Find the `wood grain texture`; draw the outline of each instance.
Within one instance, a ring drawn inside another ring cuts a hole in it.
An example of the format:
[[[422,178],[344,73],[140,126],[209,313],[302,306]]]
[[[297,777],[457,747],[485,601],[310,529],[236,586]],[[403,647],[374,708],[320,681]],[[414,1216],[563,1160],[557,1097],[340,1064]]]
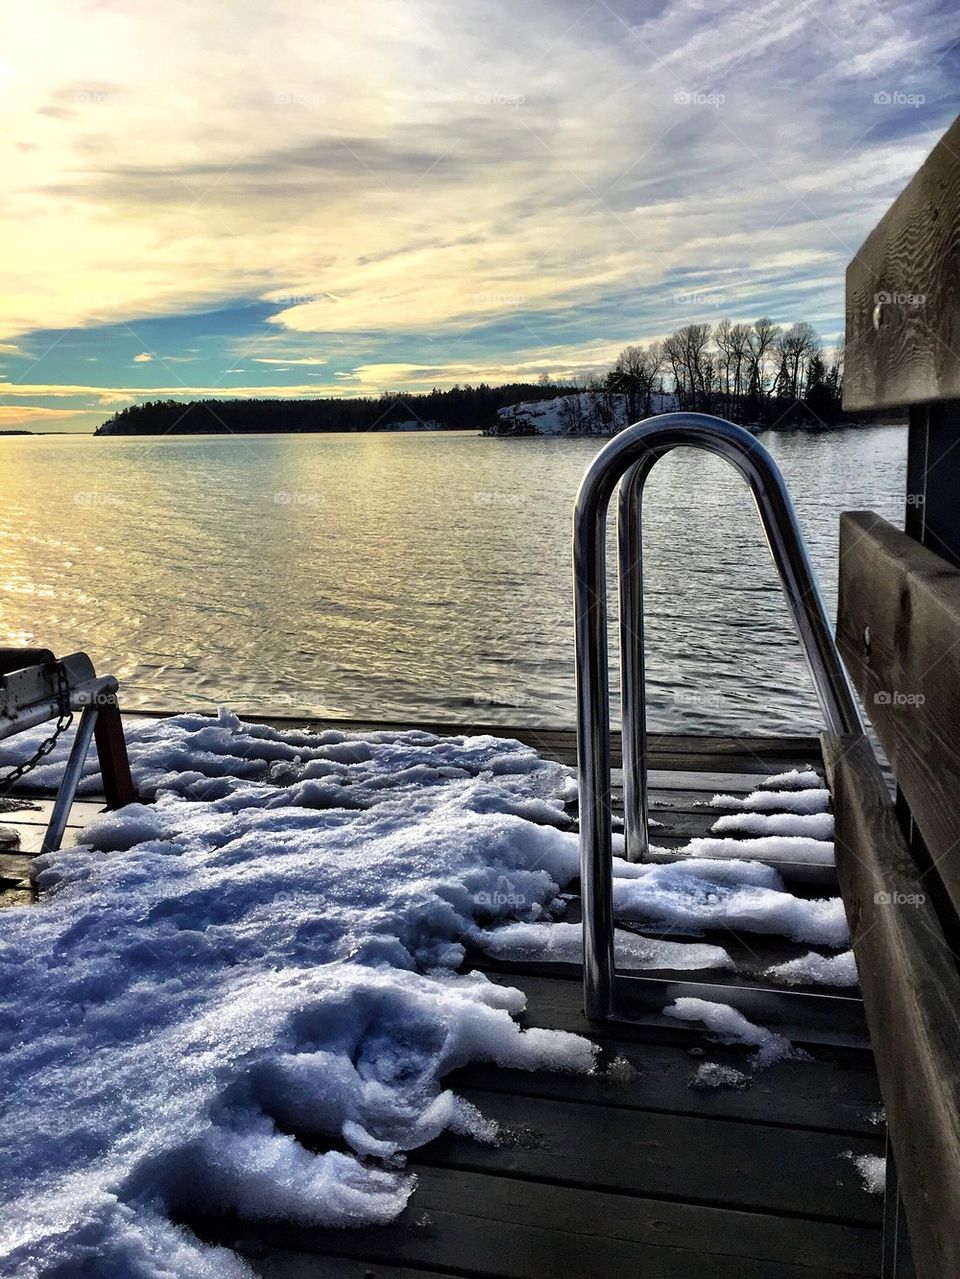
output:
[[[960,913],[960,618],[960,571],[872,512],[850,512],[840,518],[840,577],[837,630],[840,651],[886,752],[899,785],[956,912]]]
[[[823,736],[824,753],[835,801],[837,868],[850,923],[866,1011],[920,1279],[943,1279],[960,1273],[960,972],[897,823],[892,803],[866,738],[837,739]]]
[[[325,1275],[325,1254],[368,1259],[374,1276],[405,1273],[391,1267],[410,1266],[493,1279],[633,1279],[838,1279],[849,1276],[876,1276],[880,1233],[871,1227],[838,1226],[825,1222],[646,1199],[639,1194],[620,1195],[457,1169],[438,1169],[417,1166],[419,1185],[404,1215],[392,1226],[358,1230],[315,1230],[266,1224],[256,1227],[223,1220],[190,1218],[189,1223],[202,1238],[237,1248],[264,1279],[309,1279]]]
[[[843,403],[847,410],[877,409],[960,398],[960,118],[957,119],[851,261],[846,273],[846,346]]]
[[[707,1060],[743,1071],[749,1053],[742,1046],[702,1045],[684,1048],[677,1045],[632,1043],[627,1039],[611,1039],[603,1045],[596,1072],[590,1076],[523,1071],[482,1064],[461,1068],[444,1081],[458,1092],[463,1087],[510,1094],[614,1106],[621,1109],[728,1119],[764,1126],[781,1126],[875,1139],[881,1138],[886,1128],[876,1119],[882,1103],[872,1060],[863,1054],[858,1062],[820,1054],[803,1060],[784,1060],[753,1076],[747,1089],[691,1087],[692,1075]]]

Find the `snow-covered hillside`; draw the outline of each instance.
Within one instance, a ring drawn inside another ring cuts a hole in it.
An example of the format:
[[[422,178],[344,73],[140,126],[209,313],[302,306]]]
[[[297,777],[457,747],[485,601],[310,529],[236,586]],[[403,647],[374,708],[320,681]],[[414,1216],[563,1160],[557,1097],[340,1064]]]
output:
[[[613,435],[631,424],[627,399],[624,394],[585,390],[575,395],[563,396],[547,400],[524,402],[498,410],[498,423],[486,433],[491,435],[508,436],[548,435],[552,436],[583,435]],[[676,397],[671,393],[657,393],[652,396],[651,414],[673,411],[676,407]]]

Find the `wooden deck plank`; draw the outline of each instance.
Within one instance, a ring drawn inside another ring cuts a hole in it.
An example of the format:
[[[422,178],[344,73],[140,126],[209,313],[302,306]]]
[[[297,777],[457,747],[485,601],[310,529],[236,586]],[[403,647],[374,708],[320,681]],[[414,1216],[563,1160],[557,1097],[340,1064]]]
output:
[[[614,1021],[588,1024],[582,1010],[582,1002],[575,983],[559,978],[511,974],[491,971],[487,974],[493,982],[520,987],[527,997],[526,1010],[518,1015],[521,1025],[563,1030],[590,1035],[599,1042],[615,1039],[628,1039],[638,1042],[674,1043],[688,1046],[704,1042],[703,1032],[692,1024],[650,1014],[643,1022]],[[791,1036],[796,1044],[816,1050],[824,1046],[868,1055],[862,1019],[862,1003],[847,997],[836,1010],[827,1009],[819,1019],[809,1004],[795,1007],[795,1018],[803,1017],[804,1025],[787,1025],[768,1015],[757,1020]],[[690,973],[684,982],[673,983],[652,978],[633,979],[649,988],[651,1002],[667,1003],[680,995],[701,996],[702,974]],[[849,1035],[830,1029],[828,1023],[843,1024],[847,1014],[854,1019]],[[725,1001],[738,1003],[733,990],[724,990]],[[759,1003],[763,992],[756,992]]]
[[[730,735],[678,734],[653,732],[648,735],[652,767],[656,769],[682,769],[770,774],[792,767],[810,764],[820,766],[822,758],[818,738],[813,735],[783,736],[750,734]],[[297,728],[318,731],[329,729],[352,732],[420,730],[437,735],[494,736],[517,740],[543,752],[546,756],[573,765],[576,761],[576,739],[574,729],[520,725],[434,721],[408,722],[298,717],[268,717],[252,714],[249,718],[279,729]],[[611,734],[613,764],[619,767],[621,755],[619,731]]]
[[[736,1120],[766,1126],[781,1126],[877,1139],[885,1132],[879,1115],[882,1104],[875,1072],[869,1062],[854,1063],[825,1057],[782,1061],[750,1077],[749,1088],[692,1088],[690,1081],[698,1066],[709,1060],[744,1071],[746,1052],[714,1043],[707,1049],[643,1043],[613,1038],[603,1044],[596,1072],[591,1076],[522,1071],[487,1065],[466,1066],[447,1078],[446,1083],[455,1089],[463,1087],[530,1096],[614,1106],[623,1109]]]
[[[747,1050],[713,1044],[700,1028],[661,1017],[645,1025],[588,1026],[582,1015],[579,974],[575,966],[496,965],[474,955],[493,980],[520,987],[529,998],[521,1023],[590,1033],[600,1045],[601,1070],[591,1076],[555,1075],[474,1065],[445,1081],[506,1125],[508,1141],[494,1148],[449,1133],[409,1157],[420,1184],[401,1220],[385,1228],[331,1231],[223,1219],[189,1220],[203,1238],[235,1244],[263,1279],[300,1279],[331,1275],[339,1279],[418,1279],[427,1274],[455,1279],[554,1279],[557,1274],[664,1279],[842,1279],[877,1274],[880,1202],[868,1197],[846,1152],[883,1153],[883,1129],[872,1121],[880,1104],[869,1051],[822,1046],[831,1036],[807,1028],[813,1060],[782,1062],[755,1076],[746,1090],[690,1088],[690,1076],[705,1059],[743,1065]],[[743,796],[774,772],[823,762],[814,739],[660,738],[651,773],[651,811],[664,825],[652,834],[675,847],[708,830],[720,813],[703,802],[720,791]],[[808,950],[774,938],[724,936],[718,943],[756,957],[757,968],[717,983],[733,996],[766,965]],[[517,738],[568,764],[575,761],[575,739],[571,732],[473,726],[470,730]],[[43,797],[35,807],[10,816],[29,839],[42,834],[51,801]],[[676,996],[678,984],[712,974],[669,973],[643,987],[665,1000]],[[104,803],[86,796],[71,814],[73,837]],[[323,727],[393,730],[408,726],[327,721]],[[857,1000],[836,1003],[838,1019],[857,1019]],[[420,725],[430,731],[468,731],[457,725]]]
[[[411,1155],[411,1163],[517,1176],[526,1180],[719,1207],[793,1215],[864,1225],[880,1225],[881,1211],[877,1199],[864,1192],[856,1168],[842,1156],[851,1148],[855,1154],[883,1154],[883,1138],[852,1137],[792,1128],[761,1127],[729,1120],[645,1111],[641,1122],[616,1107],[465,1089],[460,1094],[501,1127],[501,1143],[493,1146],[449,1131]]]
[[[189,1220],[202,1238],[236,1247],[265,1279],[311,1279],[324,1274],[327,1255],[358,1257],[376,1265],[422,1266],[445,1273],[489,1279],[554,1279],[565,1275],[607,1279],[845,1279],[876,1274],[880,1243],[877,1229],[703,1207],[549,1184],[542,1185],[460,1169],[417,1168],[419,1184],[405,1213],[389,1227],[334,1231],[266,1225],[254,1227],[223,1219]]]
[[[16,850],[20,854],[32,857],[40,853],[46,826],[38,824],[16,823],[4,820],[0,824],[16,830],[19,836],[19,843]],[[61,847],[67,848],[72,847],[77,843],[83,827],[74,825],[66,827]]]
[[[871,512],[846,512],[840,519],[841,568],[837,625],[840,649],[896,776],[900,788],[949,897],[953,913],[960,916],[960,854],[957,847],[957,829],[960,822],[960,741],[956,732],[960,716],[960,569]]]
[[[758,951],[751,955],[742,942],[739,948],[733,947],[729,937],[715,933],[695,940],[739,951],[736,971],[713,969],[697,969],[643,968],[642,975],[658,979],[670,986],[687,981],[706,982],[718,987],[742,988],[754,985],[782,990],[791,994],[824,995],[824,986],[780,983],[766,976],[766,971],[775,961],[769,952]],[[469,950],[468,961],[471,968],[512,980],[522,988],[527,977],[581,981],[580,964],[501,959]],[[771,953],[785,963],[785,957],[798,958],[798,950],[784,951],[778,948]],[[856,997],[856,989],[845,987],[829,993]],[[678,936],[671,933],[665,940],[676,941]],[[810,948],[799,948],[805,955]]]

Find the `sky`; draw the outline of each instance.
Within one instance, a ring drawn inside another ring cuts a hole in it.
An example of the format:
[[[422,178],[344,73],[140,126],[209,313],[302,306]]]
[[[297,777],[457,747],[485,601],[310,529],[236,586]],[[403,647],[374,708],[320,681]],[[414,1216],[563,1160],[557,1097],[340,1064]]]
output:
[[[953,0],[736,0],[379,0],[29,0],[0,18],[0,101],[4,181],[0,199],[0,429],[89,431],[126,404],[153,398],[399,394],[467,382],[583,378],[606,369],[625,344],[656,339],[689,322],[771,315],[782,323],[808,319],[831,345],[843,326],[843,273],[854,252],[958,112],[959,30]]]

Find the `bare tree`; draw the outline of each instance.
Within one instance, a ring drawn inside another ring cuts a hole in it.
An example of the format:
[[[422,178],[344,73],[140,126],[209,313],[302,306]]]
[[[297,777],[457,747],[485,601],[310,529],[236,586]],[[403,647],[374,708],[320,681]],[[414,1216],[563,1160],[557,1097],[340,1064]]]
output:
[[[625,394],[629,421],[637,420],[640,416],[648,416],[652,410],[652,398],[654,386],[662,368],[664,359],[663,350],[659,343],[653,343],[648,347],[633,345],[626,347],[617,358],[606,383],[608,390]]]
[[[780,375],[785,385],[786,394],[797,400],[802,398],[805,367],[812,355],[820,350],[821,340],[813,326],[804,321],[792,325],[779,339],[778,354],[781,361]]]
[[[734,352],[732,338],[733,325],[730,319],[723,317],[713,329],[713,342],[717,349],[717,365],[723,397],[724,410],[729,413],[731,404],[730,398],[731,392],[731,375],[734,357]]]
[[[755,400],[761,413],[766,389],[767,362],[781,331],[780,326],[767,316],[762,316],[754,322],[748,339],[749,353],[749,397]]]
[[[738,404],[745,392],[744,377],[748,365],[750,349],[750,325],[738,321],[730,330],[729,340],[731,349],[734,374],[733,392]]]

